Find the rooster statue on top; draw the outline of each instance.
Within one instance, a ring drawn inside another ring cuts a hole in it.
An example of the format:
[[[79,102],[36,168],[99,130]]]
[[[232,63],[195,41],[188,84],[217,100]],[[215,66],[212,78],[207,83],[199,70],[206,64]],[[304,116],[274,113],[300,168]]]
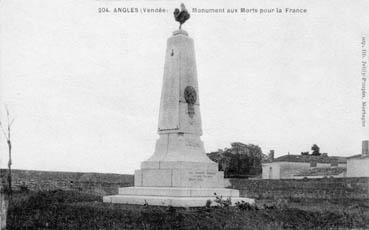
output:
[[[181,29],[182,24],[190,18],[190,15],[187,10],[184,4],[182,2],[180,6],[181,10],[180,10],[177,8],[175,9],[173,15],[174,13],[175,20],[179,22],[180,24],[179,29]]]

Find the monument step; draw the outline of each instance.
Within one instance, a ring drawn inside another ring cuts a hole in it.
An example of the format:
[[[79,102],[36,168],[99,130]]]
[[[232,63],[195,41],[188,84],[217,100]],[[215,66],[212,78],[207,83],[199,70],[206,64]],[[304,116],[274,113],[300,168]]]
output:
[[[149,196],[158,196],[181,197],[213,197],[217,196],[230,197],[239,197],[239,191],[234,189],[218,188],[195,188],[173,187],[123,187],[119,189],[119,195],[126,195]]]
[[[209,171],[205,169],[142,169],[135,171],[135,180],[134,185],[137,187],[167,187],[208,188],[225,188],[224,173],[221,171]]]
[[[126,195],[114,195],[112,196],[103,196],[103,202],[110,203],[132,204],[143,205],[148,204],[146,205],[162,206],[185,207],[201,207],[205,206],[208,200],[212,200],[211,206],[215,206],[220,205],[215,202],[215,196],[209,197],[181,197],[159,196],[148,196]],[[232,207],[238,202],[242,202],[242,201],[246,202],[250,204],[255,204],[254,199],[247,198],[241,197],[231,197]]]

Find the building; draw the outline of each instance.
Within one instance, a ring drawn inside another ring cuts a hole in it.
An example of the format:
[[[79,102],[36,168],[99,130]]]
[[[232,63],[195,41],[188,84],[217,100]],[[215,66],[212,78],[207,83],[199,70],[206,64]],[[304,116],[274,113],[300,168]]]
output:
[[[347,158],[347,177],[369,177],[369,142],[368,140],[364,140],[363,142],[362,140],[362,154],[352,156]]]
[[[347,170],[346,167],[316,167],[312,168],[308,169],[310,170],[303,171],[294,175],[294,179],[302,179],[307,178],[311,179],[324,178],[329,178],[346,177]]]
[[[262,163],[262,179],[291,179],[310,178],[337,177],[344,177],[346,174],[346,158],[342,157],[334,156],[320,155],[322,156],[300,155],[292,155],[288,154],[277,158],[270,158]],[[274,151],[270,155],[274,155]]]

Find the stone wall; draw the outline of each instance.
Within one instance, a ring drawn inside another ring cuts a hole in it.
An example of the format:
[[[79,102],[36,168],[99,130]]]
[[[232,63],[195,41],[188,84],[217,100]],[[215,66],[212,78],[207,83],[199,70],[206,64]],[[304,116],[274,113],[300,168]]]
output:
[[[369,199],[369,177],[362,177],[360,178],[333,178],[311,179],[292,179],[270,180],[227,179],[230,188],[239,189],[241,196],[259,199],[288,199],[292,198],[315,199]],[[57,189],[76,190],[101,195],[117,194],[119,187],[133,186],[134,180],[133,175],[114,174],[92,173],[57,172],[25,170],[13,170],[13,187],[19,190],[22,185],[31,190],[52,190]],[[6,181],[6,170],[0,168],[0,175],[3,182]]]
[[[292,179],[270,180],[258,180],[236,179],[229,179],[232,188],[239,189],[241,197],[242,196],[259,199],[288,199],[292,198],[315,199],[369,199],[369,177],[363,177],[359,178],[333,178],[311,179]]]
[[[12,170],[12,187],[16,190],[23,188],[35,191],[42,190],[53,190],[57,189],[82,191],[94,194],[103,195],[117,194],[119,187],[133,186],[133,175],[116,174],[94,173],[66,172],[45,171],[23,170]],[[3,185],[7,184],[6,180],[7,174],[7,170],[3,169],[0,169],[0,173],[1,181]]]

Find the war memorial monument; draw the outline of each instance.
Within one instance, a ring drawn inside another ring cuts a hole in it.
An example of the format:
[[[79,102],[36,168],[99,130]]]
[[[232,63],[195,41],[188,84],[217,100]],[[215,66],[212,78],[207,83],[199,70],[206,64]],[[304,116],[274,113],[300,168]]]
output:
[[[154,154],[148,160],[141,162],[141,169],[135,171],[134,187],[127,187],[119,188],[119,195],[104,196],[103,202],[134,204],[142,204],[181,207],[193,207],[204,206],[208,200],[214,201],[216,195],[225,198],[231,198],[232,204],[239,201],[254,203],[253,199],[239,197],[239,190],[225,188],[224,173],[218,170],[218,164],[210,160],[205,153],[204,145],[200,138],[202,134],[199,93],[195,56],[194,43],[186,31],[182,30],[181,26],[190,16],[182,3],[181,10],[177,9],[174,12],[175,19],[179,22],[180,26],[167,41],[162,89],[161,94],[158,128],[159,138],[156,143]]]

